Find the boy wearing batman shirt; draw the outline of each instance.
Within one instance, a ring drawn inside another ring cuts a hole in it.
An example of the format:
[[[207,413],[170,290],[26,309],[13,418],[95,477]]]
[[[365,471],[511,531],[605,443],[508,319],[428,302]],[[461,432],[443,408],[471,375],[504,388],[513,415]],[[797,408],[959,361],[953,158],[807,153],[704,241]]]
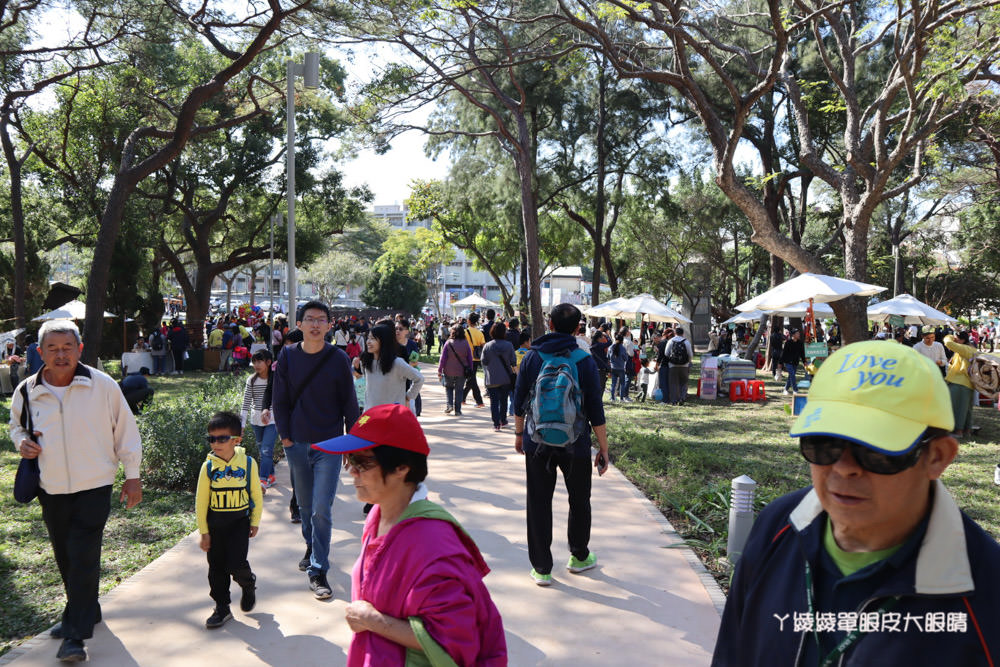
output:
[[[212,629],[220,627],[232,617],[230,610],[230,576],[242,588],[240,607],[245,612],[251,611],[255,604],[255,576],[251,570],[247,559],[249,538],[256,536],[262,512],[262,494],[257,463],[239,446],[242,430],[240,417],[230,412],[218,412],[208,422],[208,443],[212,451],[207,455],[205,464],[200,468],[196,496],[196,512],[202,550],[208,552],[210,595],[216,604],[215,610],[206,622],[206,627]]]

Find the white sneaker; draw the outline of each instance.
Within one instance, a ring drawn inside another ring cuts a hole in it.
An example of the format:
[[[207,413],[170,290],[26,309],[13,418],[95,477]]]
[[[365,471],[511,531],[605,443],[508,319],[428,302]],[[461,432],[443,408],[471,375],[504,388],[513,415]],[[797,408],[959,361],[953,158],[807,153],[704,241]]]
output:
[[[787,396],[791,394],[787,389],[783,389],[782,394],[785,396]]]

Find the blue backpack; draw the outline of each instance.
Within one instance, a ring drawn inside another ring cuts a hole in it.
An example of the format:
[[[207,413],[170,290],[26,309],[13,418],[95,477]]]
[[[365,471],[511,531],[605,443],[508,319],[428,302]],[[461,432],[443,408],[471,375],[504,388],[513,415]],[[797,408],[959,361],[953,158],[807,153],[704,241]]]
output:
[[[556,353],[539,353],[542,363],[529,398],[529,408],[526,412],[525,428],[530,439],[537,444],[563,449],[571,445],[584,434],[588,425],[582,409],[582,393],[579,381],[577,363],[586,357],[588,353],[578,347],[573,350]]]

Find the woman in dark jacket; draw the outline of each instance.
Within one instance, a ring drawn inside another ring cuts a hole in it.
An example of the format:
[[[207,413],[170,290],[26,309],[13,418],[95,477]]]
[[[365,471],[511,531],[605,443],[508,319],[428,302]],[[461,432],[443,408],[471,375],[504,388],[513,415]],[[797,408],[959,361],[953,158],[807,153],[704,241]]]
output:
[[[493,423],[495,431],[499,432],[503,426],[507,426],[507,402],[514,383],[514,369],[516,362],[514,348],[506,338],[507,328],[503,323],[495,323],[490,331],[491,340],[484,345],[481,355],[481,361],[484,371],[484,381],[490,400]]]

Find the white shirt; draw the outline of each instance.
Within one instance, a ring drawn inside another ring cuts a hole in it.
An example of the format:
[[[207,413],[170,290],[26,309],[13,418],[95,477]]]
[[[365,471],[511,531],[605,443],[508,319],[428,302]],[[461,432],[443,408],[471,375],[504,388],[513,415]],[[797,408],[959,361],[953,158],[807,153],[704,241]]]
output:
[[[912,346],[914,350],[930,359],[937,365],[942,366],[946,364],[947,359],[944,347],[940,342],[935,341],[928,345],[921,341]]]

